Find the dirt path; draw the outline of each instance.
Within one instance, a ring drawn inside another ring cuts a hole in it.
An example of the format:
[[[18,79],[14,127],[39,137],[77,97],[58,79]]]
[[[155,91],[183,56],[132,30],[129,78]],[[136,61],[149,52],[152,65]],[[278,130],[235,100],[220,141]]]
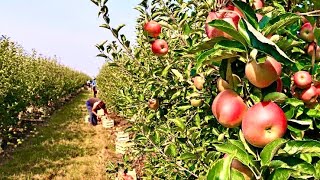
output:
[[[116,162],[121,159],[114,152],[114,130],[108,130],[99,125],[94,127],[84,122],[84,118],[87,113],[85,105],[85,100],[89,98],[91,94],[86,92],[82,93],[55,113],[53,115],[48,122],[41,127],[38,127],[39,131],[36,137],[30,138],[14,151],[12,155],[1,163],[0,168],[0,179],[81,179],[88,180],[113,179],[106,172],[106,166],[109,161]]]

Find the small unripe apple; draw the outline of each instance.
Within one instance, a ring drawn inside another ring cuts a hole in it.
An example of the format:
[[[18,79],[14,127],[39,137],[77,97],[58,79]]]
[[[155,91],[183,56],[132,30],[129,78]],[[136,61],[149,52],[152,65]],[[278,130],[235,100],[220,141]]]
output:
[[[161,25],[155,21],[152,20],[148,22],[144,25],[144,29],[150,36],[155,38],[159,36],[161,32]]]
[[[242,129],[245,139],[252,145],[256,147],[262,148],[267,144],[279,138],[283,137],[286,131],[287,127],[287,120],[285,115],[283,111],[276,103],[272,102],[260,102],[251,107],[247,112],[243,118],[242,125]]]
[[[312,76],[308,73],[310,72],[304,71],[300,71],[296,72],[293,76],[293,80],[296,87],[303,89],[310,87],[312,82]]]
[[[243,177],[244,175],[245,180],[249,180],[252,179],[253,175],[252,171],[249,168],[243,164],[238,160],[234,158],[231,163],[231,168],[233,168],[237,170],[242,173]],[[224,158],[228,157],[228,154],[226,154],[222,157]]]
[[[224,91],[219,93],[215,98],[212,104],[212,111],[218,122],[222,125],[229,128],[233,128],[239,126],[241,123],[243,117],[247,110],[247,107],[242,98],[235,92],[231,90],[226,90]]]
[[[203,102],[203,100],[201,99],[194,99],[194,98],[190,100],[192,106],[197,107],[201,106]]]
[[[151,46],[152,50],[153,53],[157,56],[163,56],[167,54],[168,52],[168,45],[166,41],[161,39],[156,39],[158,40],[153,41]]]
[[[197,76],[191,79],[193,80],[195,86],[198,90],[202,90],[203,88],[203,84],[204,86],[205,81],[204,77],[200,76]]]
[[[308,88],[303,90],[300,96],[300,99],[307,103],[312,103],[316,101],[318,96],[317,92],[317,88],[315,86],[311,86]]]
[[[310,42],[314,41],[314,37],[313,26],[312,27],[311,23],[307,22],[308,23],[304,23],[301,28],[299,33],[299,37],[304,40],[308,42]]]
[[[233,87],[231,87],[229,83],[220,77],[219,79],[218,77],[217,83],[217,87],[219,91],[220,92],[221,92],[227,89],[232,89],[232,88],[237,86],[241,81],[240,77],[235,74],[232,74]]]
[[[157,110],[159,107],[159,100],[157,99],[150,99],[148,102],[148,106],[150,109]]]

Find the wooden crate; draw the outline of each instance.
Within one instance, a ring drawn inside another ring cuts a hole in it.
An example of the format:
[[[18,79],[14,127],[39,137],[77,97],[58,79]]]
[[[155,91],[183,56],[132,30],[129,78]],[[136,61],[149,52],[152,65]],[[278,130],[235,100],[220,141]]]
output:
[[[122,131],[118,131],[120,132],[117,132],[116,137],[116,142],[125,142],[129,141],[129,133],[126,133]]]
[[[135,144],[132,142],[116,142],[116,153],[119,154],[125,154],[128,150],[130,148]]]
[[[110,119],[109,119],[105,116],[104,116],[101,118],[102,122],[102,126],[105,128],[110,128],[114,127],[114,120]]]
[[[88,115],[86,115],[84,119],[85,124],[86,123],[87,123],[91,122],[89,120],[90,116]]]

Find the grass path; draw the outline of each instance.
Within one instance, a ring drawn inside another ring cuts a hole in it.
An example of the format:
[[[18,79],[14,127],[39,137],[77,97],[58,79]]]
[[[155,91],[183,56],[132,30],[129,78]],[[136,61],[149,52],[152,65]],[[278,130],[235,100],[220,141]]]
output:
[[[84,92],[79,95],[61,109],[54,113],[45,125],[38,128],[39,132],[36,137],[30,138],[13,152],[12,156],[4,161],[0,167],[0,179],[76,179],[81,179],[88,180],[93,179],[97,180],[102,179],[109,179],[105,171],[106,164],[108,160],[115,161],[118,159],[114,153],[113,137],[111,131],[106,130],[100,125],[93,127],[84,122],[84,118],[87,113],[85,102],[90,96],[89,92]]]

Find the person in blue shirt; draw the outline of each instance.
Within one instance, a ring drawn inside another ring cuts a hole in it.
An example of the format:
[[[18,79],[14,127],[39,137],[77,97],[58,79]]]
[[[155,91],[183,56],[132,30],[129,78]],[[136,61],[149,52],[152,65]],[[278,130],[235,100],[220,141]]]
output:
[[[94,126],[98,124],[98,121],[101,121],[101,117],[97,114],[98,110],[102,109],[103,110],[105,115],[109,115],[108,114],[106,107],[106,104],[101,100],[97,98],[91,98],[86,101],[86,106],[90,117],[89,118],[89,122]]]
[[[96,78],[94,78],[91,84],[92,90],[94,94],[94,97],[96,97],[97,93],[97,87]]]

